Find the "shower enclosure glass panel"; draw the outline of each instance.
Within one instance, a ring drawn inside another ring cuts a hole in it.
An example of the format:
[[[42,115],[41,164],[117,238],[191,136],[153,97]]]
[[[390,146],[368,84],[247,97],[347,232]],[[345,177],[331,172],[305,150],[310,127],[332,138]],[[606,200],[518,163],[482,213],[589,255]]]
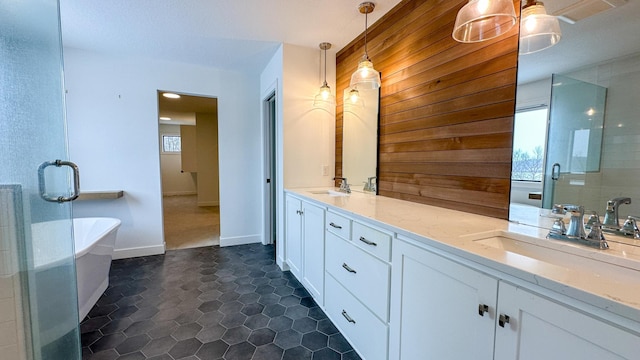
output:
[[[59,8],[57,0],[0,0],[0,143],[2,147],[0,154],[0,237],[0,276],[1,284],[0,299],[10,314],[0,319],[3,331],[1,359],[37,359],[72,360],[81,358],[79,336],[74,248],[72,234],[71,207],[68,202],[46,201],[40,196],[38,167],[45,162],[68,159],[67,153],[62,72],[62,56]],[[45,191],[56,197],[73,195],[71,171],[66,167],[50,166],[44,171]]]
[[[552,78],[552,91],[549,120],[543,196],[543,208],[551,208],[554,203],[571,203],[590,196],[583,193],[586,185],[593,181],[599,181],[599,177],[589,175],[600,171],[600,165],[605,107],[607,88],[563,76],[554,74]]]

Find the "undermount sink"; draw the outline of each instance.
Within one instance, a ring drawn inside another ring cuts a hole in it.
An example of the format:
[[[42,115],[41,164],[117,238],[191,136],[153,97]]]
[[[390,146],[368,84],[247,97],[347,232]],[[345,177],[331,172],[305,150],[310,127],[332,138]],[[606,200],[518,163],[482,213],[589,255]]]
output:
[[[633,279],[636,283],[640,277],[640,247],[612,242],[610,242],[610,250],[601,250],[568,243],[559,240],[541,239],[507,231],[494,231],[486,233],[476,234],[467,237],[474,243],[481,246],[504,251],[507,259],[513,260],[524,266],[535,266],[540,262],[578,271],[592,273],[617,279]]]
[[[333,190],[311,190],[313,191],[309,191],[309,193],[319,195],[326,195],[338,197],[348,196],[349,194]]]

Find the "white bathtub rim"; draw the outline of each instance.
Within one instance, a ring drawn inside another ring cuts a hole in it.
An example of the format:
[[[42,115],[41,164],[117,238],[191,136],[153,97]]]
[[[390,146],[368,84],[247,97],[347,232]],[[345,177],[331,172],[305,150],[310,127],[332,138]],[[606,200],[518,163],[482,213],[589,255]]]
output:
[[[103,238],[111,232],[118,229],[121,225],[121,220],[116,218],[108,217],[81,217],[77,218],[73,218],[74,223],[76,220],[83,221],[91,221],[93,222],[103,220],[108,220],[114,222],[108,226],[104,229],[96,234],[97,235],[90,244],[85,245],[83,249],[79,250],[76,245],[75,252],[75,258],[77,259],[88,253],[92,248],[99,240]],[[76,236],[75,227],[74,229],[74,237]],[[74,240],[75,245],[79,243]]]

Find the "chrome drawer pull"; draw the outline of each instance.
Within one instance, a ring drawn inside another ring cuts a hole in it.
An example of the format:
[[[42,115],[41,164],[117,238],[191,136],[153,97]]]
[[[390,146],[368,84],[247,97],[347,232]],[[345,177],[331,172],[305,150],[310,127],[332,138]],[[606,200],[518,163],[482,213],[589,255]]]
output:
[[[478,312],[480,316],[484,316],[484,312],[485,313],[489,311],[489,306],[485,304],[479,304],[478,308]]]
[[[505,326],[506,323],[507,325],[510,321],[510,317],[509,316],[504,314],[500,314],[499,317],[499,326],[504,328]]]
[[[343,263],[342,266],[344,269],[351,273],[357,273],[356,270],[355,270],[350,267],[345,263]]]
[[[370,241],[363,237],[361,237],[358,239],[368,245],[373,246],[377,246],[377,243]]]
[[[345,319],[350,323],[356,324],[355,323],[357,322],[351,318],[346,311],[347,310],[342,310],[342,314]]]
[[[329,225],[337,229],[342,229],[342,226],[337,225],[332,222],[329,224]]]

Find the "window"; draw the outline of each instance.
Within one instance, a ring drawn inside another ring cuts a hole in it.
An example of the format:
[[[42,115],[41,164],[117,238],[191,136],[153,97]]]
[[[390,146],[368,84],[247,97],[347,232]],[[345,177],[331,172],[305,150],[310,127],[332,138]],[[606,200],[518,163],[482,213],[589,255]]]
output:
[[[181,151],[181,139],[180,135],[162,135],[162,152],[167,153],[180,153]]]
[[[544,153],[546,146],[546,136],[548,109],[545,107],[531,110],[516,112],[514,123],[512,166],[512,180],[529,181],[542,181],[544,169]]]

